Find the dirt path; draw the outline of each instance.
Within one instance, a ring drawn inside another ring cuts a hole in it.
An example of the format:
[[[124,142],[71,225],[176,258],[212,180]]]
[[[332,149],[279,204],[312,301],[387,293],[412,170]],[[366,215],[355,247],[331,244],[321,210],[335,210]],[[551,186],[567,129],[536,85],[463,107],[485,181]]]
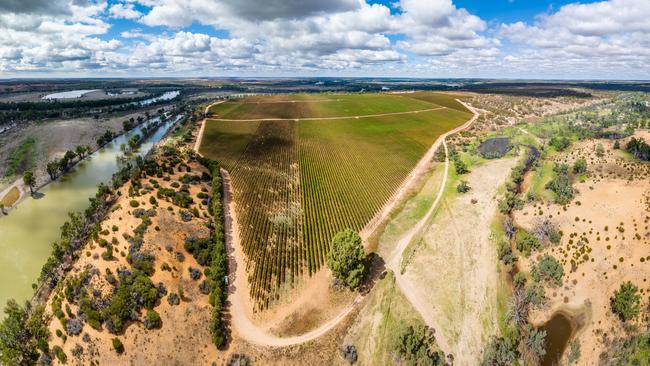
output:
[[[235,209],[231,191],[230,178],[228,172],[222,169],[221,173],[224,187],[224,211],[225,215],[226,243],[229,259],[230,284],[228,297],[230,304],[229,310],[232,328],[242,339],[257,345],[276,347],[282,347],[304,343],[324,335],[346,317],[363,298],[360,294],[350,305],[346,307],[335,317],[315,329],[300,336],[288,337],[279,337],[272,334],[265,329],[254,324],[251,320],[247,310],[250,306],[246,306],[248,296],[245,271],[245,257],[239,244],[239,234]],[[472,118],[462,125],[439,136],[409,177],[400,189],[398,197],[403,196],[412,183],[407,183],[426,171],[428,163],[439,146],[443,144],[446,154],[444,174],[440,189],[434,202],[425,216],[399,240],[396,248],[386,262],[396,275],[398,285],[408,299],[422,316],[428,325],[432,325],[433,321],[426,311],[427,304],[419,298],[409,295],[414,292],[409,290],[409,286],[399,279],[399,262],[406,247],[416,233],[421,230],[434,211],[442,197],[447,180],[449,162],[446,143],[446,137],[469,127],[479,116],[478,112],[468,105],[459,101],[474,114]],[[386,210],[390,211],[394,206],[396,201]],[[450,349],[444,344],[439,345],[444,349]]]
[[[414,114],[428,112],[442,109],[446,109],[446,107],[438,107],[429,109],[401,112],[397,112],[378,114],[351,116],[323,117],[295,118],[270,118],[248,119],[232,119],[214,118],[210,118],[210,120],[229,122],[249,122],[272,121],[304,121],[327,120],[353,119],[368,118],[388,116],[399,115]]]
[[[215,102],[205,107],[204,115],[207,116],[201,122],[201,126],[196,139],[194,147],[194,151],[200,155],[202,156],[199,151],[202,140],[207,117],[209,110],[212,106],[220,104],[225,102],[225,100]]]

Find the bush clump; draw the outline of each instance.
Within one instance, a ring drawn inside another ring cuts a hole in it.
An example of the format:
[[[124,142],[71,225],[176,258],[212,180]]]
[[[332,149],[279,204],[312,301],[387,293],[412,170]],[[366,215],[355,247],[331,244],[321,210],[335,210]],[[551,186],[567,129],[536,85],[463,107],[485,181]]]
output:
[[[640,312],[640,304],[641,298],[638,287],[628,281],[621,284],[619,289],[615,291],[614,295],[611,300],[612,311],[623,321],[631,320],[637,317]]]
[[[540,249],[541,245],[540,241],[534,236],[522,229],[517,233],[516,242],[516,247],[524,256],[528,257],[532,252]]]
[[[553,286],[562,286],[562,279],[564,275],[564,271],[562,265],[552,256],[546,253],[538,262],[534,264],[531,271],[533,278],[537,283],[543,281],[552,285]]]
[[[118,354],[122,354],[124,351],[124,347],[120,339],[118,338],[114,338],[113,337],[112,342],[113,347]]]
[[[149,330],[154,329],[159,329],[162,325],[162,321],[160,316],[155,310],[151,309],[149,309],[144,319],[143,324],[145,328]]]

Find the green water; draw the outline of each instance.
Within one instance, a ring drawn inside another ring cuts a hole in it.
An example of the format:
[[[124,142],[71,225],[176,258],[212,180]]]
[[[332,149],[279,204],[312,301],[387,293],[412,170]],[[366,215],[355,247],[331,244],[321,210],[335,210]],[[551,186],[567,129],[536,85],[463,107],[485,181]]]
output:
[[[59,238],[61,225],[68,219],[68,212],[84,210],[89,204],[88,199],[94,195],[100,182],[109,183],[114,172],[118,170],[118,156],[122,155],[119,145],[127,142],[132,135],[141,132],[139,128],[119,137],[78,164],[69,172],[40,190],[41,197],[37,198],[28,197],[6,216],[0,218],[0,311],[4,308],[7,300],[13,298],[20,302],[31,298],[33,294],[32,285],[38,278],[41,268],[51,252],[51,244]],[[138,153],[146,154],[152,147],[178,119],[175,118],[164,124],[142,144]]]

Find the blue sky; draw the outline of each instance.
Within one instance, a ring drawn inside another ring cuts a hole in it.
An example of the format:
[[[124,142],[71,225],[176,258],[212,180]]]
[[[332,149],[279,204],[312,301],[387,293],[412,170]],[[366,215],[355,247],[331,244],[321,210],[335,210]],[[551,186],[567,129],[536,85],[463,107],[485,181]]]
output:
[[[476,0],[127,0],[25,0],[20,2],[0,3],[0,77],[33,76],[381,76],[588,79],[647,79],[650,71],[650,0],[568,1]]]

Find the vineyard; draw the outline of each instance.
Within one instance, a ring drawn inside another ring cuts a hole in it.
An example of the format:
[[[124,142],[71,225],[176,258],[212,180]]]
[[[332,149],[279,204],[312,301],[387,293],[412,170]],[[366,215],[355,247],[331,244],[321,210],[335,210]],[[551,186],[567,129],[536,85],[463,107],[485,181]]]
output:
[[[415,165],[439,135],[465,122],[471,116],[453,97],[436,93],[415,93],[406,95],[372,94],[283,95],[233,100],[213,107],[210,112],[215,119],[207,121],[201,148],[203,154],[220,162],[230,173],[238,217],[242,249],[246,255],[251,295],[260,309],[268,307],[279,295],[278,291],[283,283],[293,284],[303,275],[314,273],[324,264],[331,238],[345,228],[361,230],[389,199]],[[358,116],[410,112],[405,114],[365,117]],[[274,119],[256,121],[263,117]]]

